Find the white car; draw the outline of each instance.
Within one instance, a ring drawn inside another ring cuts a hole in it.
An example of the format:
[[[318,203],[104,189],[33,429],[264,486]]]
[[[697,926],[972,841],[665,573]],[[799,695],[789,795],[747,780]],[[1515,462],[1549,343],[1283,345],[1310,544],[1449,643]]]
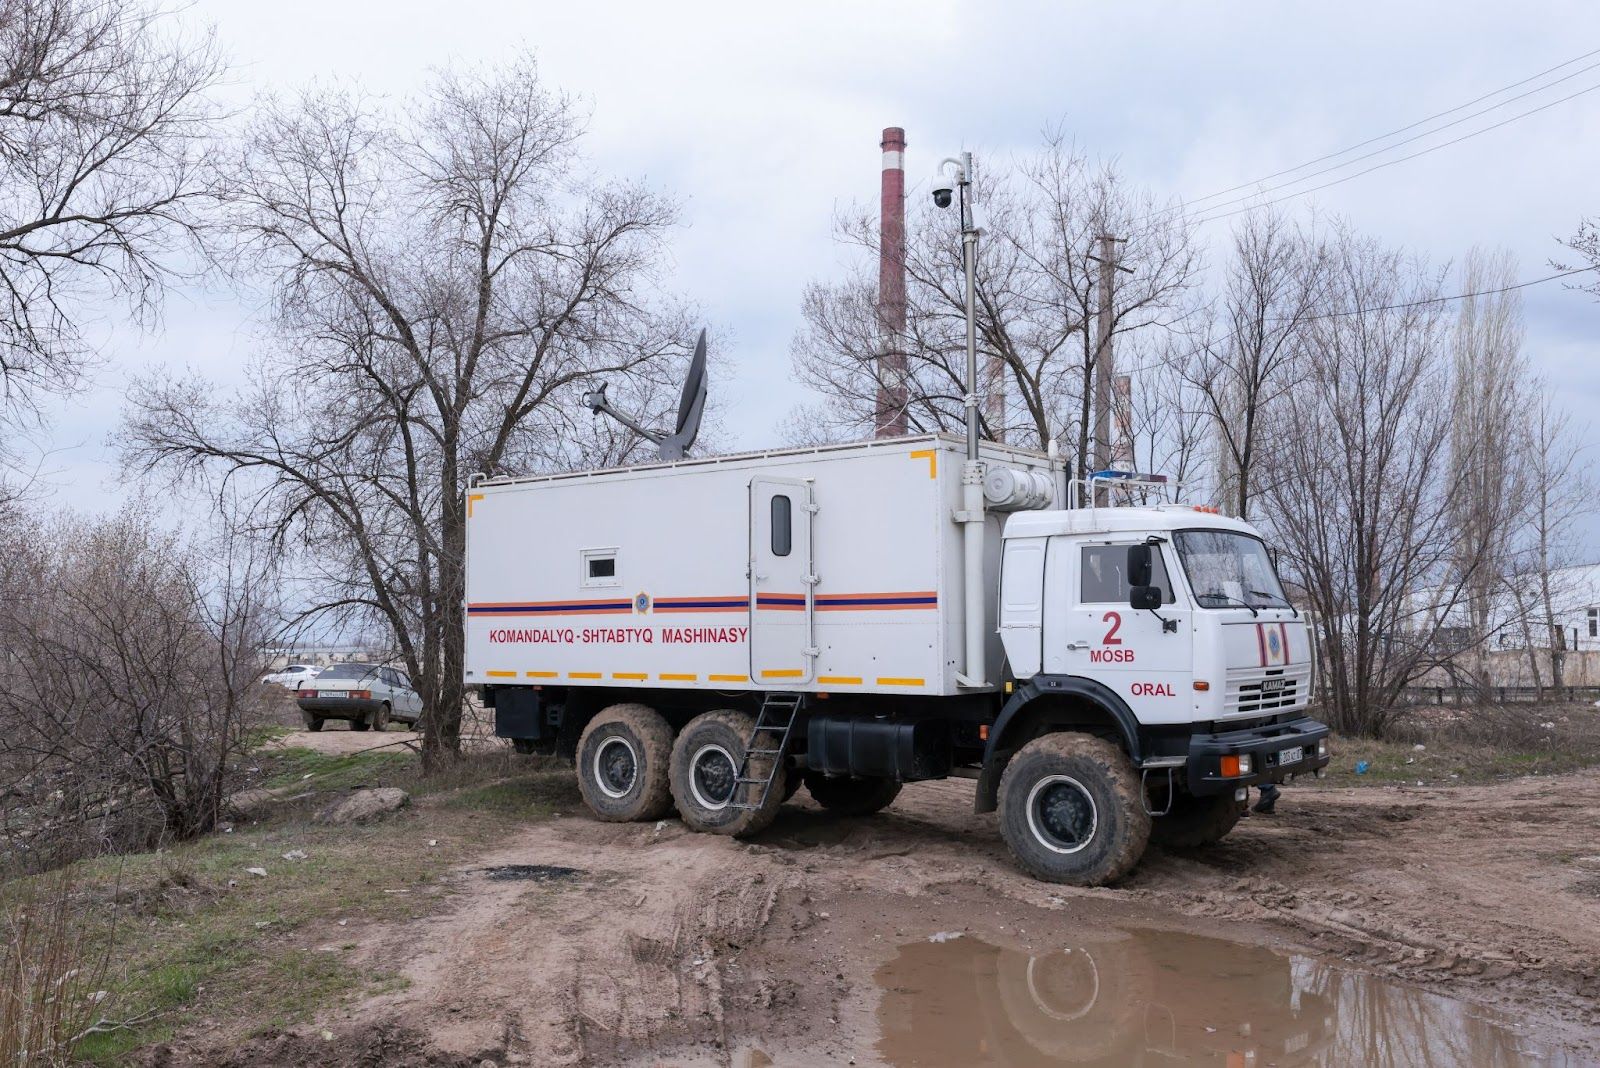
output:
[[[311,664],[291,663],[282,669],[264,676],[262,682],[266,684],[276,684],[292,689],[299,689],[302,684],[314,680],[322,669]]]
[[[421,715],[422,702],[406,675],[397,669],[364,663],[339,663],[326,668],[313,680],[300,686],[296,700],[308,730],[320,731],[326,719],[348,719],[352,730],[385,730],[392,719],[415,726]]]

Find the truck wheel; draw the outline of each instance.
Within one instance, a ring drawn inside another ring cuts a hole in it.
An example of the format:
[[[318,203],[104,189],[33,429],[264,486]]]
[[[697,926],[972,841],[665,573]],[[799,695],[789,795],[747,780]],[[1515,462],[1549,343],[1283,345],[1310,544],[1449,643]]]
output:
[[[319,732],[323,729],[324,720],[320,717],[315,716],[308,714],[304,714],[303,717],[304,724],[307,730],[313,732]]]
[[[757,833],[771,823],[786,794],[788,769],[779,765],[760,809],[734,808],[735,802],[747,799],[760,785],[740,785],[735,782],[754,723],[750,716],[735,711],[713,711],[695,718],[681,731],[673,747],[670,773],[672,793],[682,820],[693,830],[741,837]],[[771,766],[769,756],[753,759],[747,774],[752,777],[764,777]]]
[[[1197,797],[1180,793],[1173,798],[1171,810],[1167,815],[1153,817],[1151,840],[1163,846],[1183,848],[1193,848],[1213,844],[1221,840],[1234,828],[1245,809],[1245,802],[1236,802],[1231,792],[1207,797]]]
[[[655,819],[665,814],[671,803],[668,778],[668,765],[672,751],[672,730],[657,711],[641,704],[626,703],[603,708],[584,728],[577,747],[577,767],[580,790],[589,809],[603,821],[618,822]]]
[[[1134,868],[1144,851],[1152,829],[1138,775],[1128,757],[1113,743],[1081,733],[1058,733],[1033,740],[1015,754],[1004,769],[999,791],[1000,829],[1012,853],[1024,870],[1043,880],[1087,886],[1107,884]]]
[[[804,777],[804,783],[809,794],[823,809],[845,816],[865,816],[878,812],[892,803],[902,788],[902,784],[896,780],[878,777],[858,778],[843,776],[827,776],[817,772],[807,772]]]

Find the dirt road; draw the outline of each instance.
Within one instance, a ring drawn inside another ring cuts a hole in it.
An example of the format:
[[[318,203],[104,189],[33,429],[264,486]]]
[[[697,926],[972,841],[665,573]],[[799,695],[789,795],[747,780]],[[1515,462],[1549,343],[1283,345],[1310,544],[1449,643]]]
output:
[[[1274,818],[1252,817],[1218,848],[1183,855],[1153,849],[1133,878],[1115,889],[1073,890],[1034,882],[1012,868],[992,819],[971,814],[971,785],[955,782],[909,786],[889,811],[865,820],[843,820],[796,801],[762,837],[750,843],[690,833],[674,819],[646,825],[603,824],[586,817],[574,796],[559,817],[527,828],[458,871],[447,909],[421,921],[320,933],[322,938],[357,939],[365,959],[405,976],[407,988],[327,1014],[319,1023],[334,1040],[288,1035],[248,1049],[253,1063],[306,1055],[298,1042],[313,1041],[320,1062],[391,1063],[665,1064],[956,1063],[898,1055],[886,1045],[900,1007],[922,1005],[894,978],[906,946],[962,932],[976,947],[995,946],[1000,964],[966,963],[1004,974],[1006,954],[1035,952],[1126,928],[1217,937],[1294,954],[1296,982],[1324,962],[1403,982],[1404,1015],[1435,1013],[1420,1040],[1430,1044],[1468,1034],[1498,1011],[1512,1028],[1492,1057],[1434,1055],[1430,1063],[1600,1064],[1600,771],[1486,787],[1291,789]],[[1000,1035],[972,1056],[998,1063],[1028,1063],[995,1055],[1010,1040]],[[1105,1034],[1132,1033],[1129,1023],[1112,1019]]]
[[[421,746],[421,736],[413,731],[396,728],[380,732],[351,730],[341,724],[330,722],[320,731],[314,732],[302,730],[291,731],[266,743],[266,750],[305,749],[332,755],[345,755],[385,748],[399,748],[406,745]]]

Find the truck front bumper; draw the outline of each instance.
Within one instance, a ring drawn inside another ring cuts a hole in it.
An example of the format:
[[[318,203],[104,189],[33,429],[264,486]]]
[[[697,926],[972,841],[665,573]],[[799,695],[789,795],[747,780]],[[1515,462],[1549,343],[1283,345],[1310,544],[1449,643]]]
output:
[[[1291,776],[1310,773],[1327,766],[1329,759],[1326,744],[1329,727],[1308,717],[1248,729],[1193,735],[1185,765],[1189,792],[1196,796],[1214,795],[1239,788],[1267,783],[1281,783]],[[1251,768],[1246,774],[1224,775],[1223,757],[1243,758],[1247,755]],[[1299,748],[1299,758],[1295,760],[1293,751]]]

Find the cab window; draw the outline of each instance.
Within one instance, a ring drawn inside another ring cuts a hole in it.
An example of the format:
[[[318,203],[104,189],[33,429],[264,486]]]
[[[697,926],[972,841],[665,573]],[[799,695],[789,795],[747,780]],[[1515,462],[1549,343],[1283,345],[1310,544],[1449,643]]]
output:
[[[1129,597],[1129,586],[1126,575],[1128,545],[1084,545],[1081,550],[1080,573],[1080,602],[1087,604],[1114,603],[1127,604]],[[1158,549],[1153,554],[1152,583],[1162,591],[1162,603],[1173,603],[1174,597],[1162,555]]]

